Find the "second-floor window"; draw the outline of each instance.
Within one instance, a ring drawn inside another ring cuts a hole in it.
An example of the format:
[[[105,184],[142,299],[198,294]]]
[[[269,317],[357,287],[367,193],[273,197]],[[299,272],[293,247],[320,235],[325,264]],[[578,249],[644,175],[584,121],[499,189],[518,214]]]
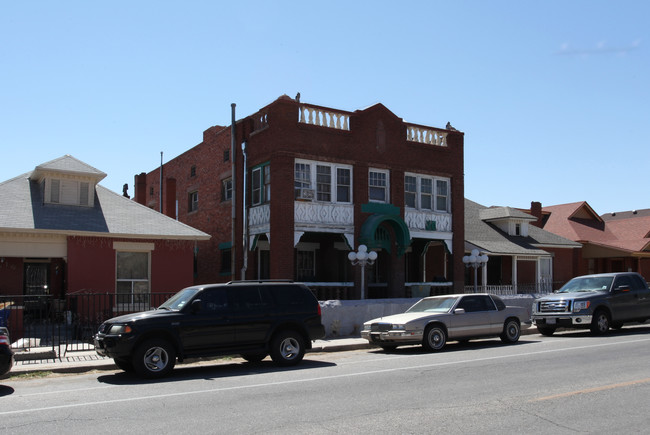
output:
[[[338,203],[350,203],[352,200],[352,187],[351,183],[352,177],[352,167],[348,165],[335,164],[323,162],[296,160],[294,170],[294,180],[295,198],[305,200],[314,200],[319,202]]]
[[[270,201],[270,164],[263,164],[252,169],[251,190],[251,202],[253,206],[260,205]]]
[[[232,180],[233,179],[229,178],[227,179],[222,181],[222,201],[228,201],[232,199]]]
[[[389,182],[389,172],[386,170],[370,169],[368,183],[369,189],[368,193],[370,202],[380,202],[384,203],[388,202]]]
[[[447,179],[415,174],[405,174],[404,185],[404,199],[406,208],[410,208],[440,212],[449,212],[449,180]]]
[[[188,194],[188,212],[192,212],[198,210],[198,199],[199,201],[198,195],[198,191],[193,191]]]

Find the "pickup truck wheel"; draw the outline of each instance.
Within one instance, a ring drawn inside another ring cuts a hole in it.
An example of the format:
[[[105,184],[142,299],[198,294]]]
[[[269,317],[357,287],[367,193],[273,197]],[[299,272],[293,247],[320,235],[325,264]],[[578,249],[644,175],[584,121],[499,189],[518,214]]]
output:
[[[301,334],[295,331],[282,331],[274,336],[271,341],[270,354],[274,363],[280,366],[291,366],[297,364],[303,359],[305,351],[304,339]]]
[[[521,331],[520,324],[517,319],[509,319],[505,322],[503,331],[500,337],[501,341],[505,343],[514,343],[518,341],[520,337]]]
[[[610,325],[610,321],[609,316],[606,311],[601,309],[596,311],[593,316],[592,321],[591,328],[591,332],[594,334],[601,335],[606,333],[609,329]]]
[[[147,378],[157,378],[162,377],[170,373],[175,365],[176,355],[174,347],[167,340],[161,339],[151,339],[144,342],[137,347],[134,353],[133,360],[133,366],[136,372],[141,376]]]
[[[437,325],[430,325],[425,329],[422,346],[425,350],[430,351],[438,351],[442,350],[446,343],[447,337],[446,331],[441,326]]]
[[[538,332],[543,335],[545,336],[549,336],[549,337],[553,335],[556,329],[555,327],[541,326],[537,326]]]

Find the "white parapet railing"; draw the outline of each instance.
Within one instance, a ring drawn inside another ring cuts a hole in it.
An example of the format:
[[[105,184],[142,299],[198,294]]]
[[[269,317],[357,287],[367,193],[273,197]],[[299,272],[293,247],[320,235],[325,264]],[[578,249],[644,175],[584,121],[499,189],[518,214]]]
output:
[[[301,105],[299,109],[300,114],[299,118],[299,122],[307,124],[343,130],[349,131],[349,115],[350,114],[320,107]]]
[[[420,143],[446,147],[447,145],[447,133],[426,127],[412,124],[406,124],[407,130],[406,129],[407,140]]]

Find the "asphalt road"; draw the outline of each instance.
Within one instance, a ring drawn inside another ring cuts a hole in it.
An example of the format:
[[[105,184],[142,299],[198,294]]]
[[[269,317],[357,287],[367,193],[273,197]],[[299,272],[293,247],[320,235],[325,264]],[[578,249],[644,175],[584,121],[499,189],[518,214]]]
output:
[[[301,365],[292,369],[277,369],[268,359],[259,364],[248,364],[236,359],[195,367],[181,367],[169,378],[159,381],[143,381],[118,371],[7,381],[0,389],[0,428],[7,433],[65,433],[69,432],[116,433],[344,433],[550,433],[557,434],[606,432],[617,433],[647,432],[650,415],[647,405],[650,392],[650,326],[643,325],[614,332],[602,337],[593,337],[587,332],[564,332],[551,337],[527,334],[516,345],[504,345],[498,340],[473,341],[466,344],[450,343],[444,352],[427,354],[418,347],[399,349],[393,353],[371,350],[316,354],[309,354]]]

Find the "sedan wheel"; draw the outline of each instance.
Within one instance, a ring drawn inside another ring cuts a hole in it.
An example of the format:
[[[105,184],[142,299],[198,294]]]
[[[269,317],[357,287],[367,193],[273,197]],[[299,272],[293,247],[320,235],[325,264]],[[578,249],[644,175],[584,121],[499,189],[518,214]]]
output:
[[[443,327],[439,325],[433,325],[427,327],[424,334],[423,341],[423,346],[425,350],[430,351],[439,351],[445,346],[447,338],[447,334]]]
[[[508,343],[514,343],[518,341],[520,337],[521,332],[520,325],[519,321],[515,319],[508,319],[504,325],[504,329],[500,337],[503,342]]]

